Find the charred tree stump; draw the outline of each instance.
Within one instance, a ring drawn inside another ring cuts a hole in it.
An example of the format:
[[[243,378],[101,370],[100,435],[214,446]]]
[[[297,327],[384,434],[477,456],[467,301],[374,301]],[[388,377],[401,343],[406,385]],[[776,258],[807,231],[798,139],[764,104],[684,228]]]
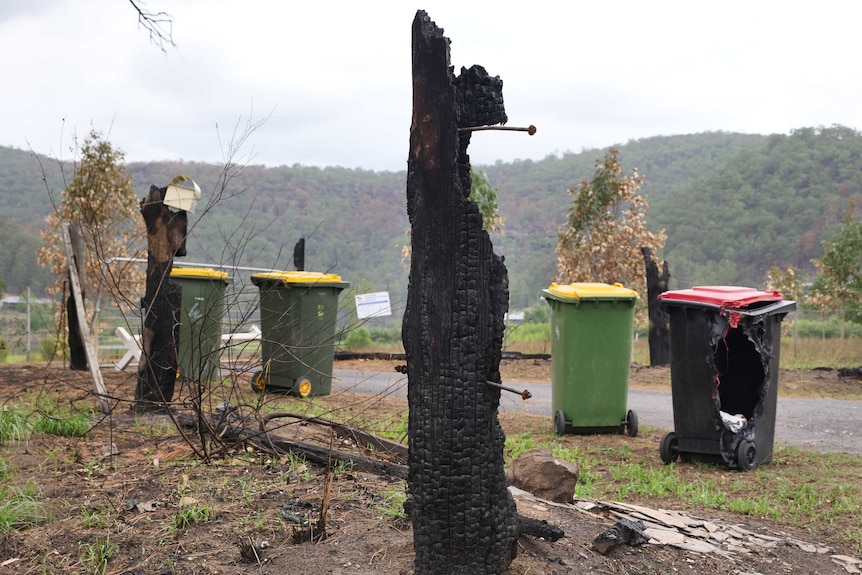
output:
[[[167,189],[151,186],[149,195],[141,200],[140,209],[146,225],[148,241],[148,263],[145,294],[141,302],[143,316],[142,345],[133,410],[140,412],[159,409],[172,400],[178,371],[177,343],[179,339],[181,294],[181,286],[169,282],[174,256],[185,256],[185,242],[187,227],[187,216],[185,211],[174,212],[162,203]]]
[[[412,232],[411,268],[402,337],[407,361],[409,416],[408,485],[414,536],[416,574],[503,573],[515,557],[519,518],[506,484],[503,461],[504,435],[497,416],[501,390],[484,382],[500,380],[499,367],[508,297],[507,272],[501,257],[495,254],[478,208],[470,199],[470,164],[466,152],[470,132],[457,132],[459,127],[506,122],[501,81],[477,65],[455,77],[449,62],[449,41],[423,10],[417,13],[412,26],[413,107],[407,181],[407,208]]]
[[[77,306],[74,295],[70,294],[67,299],[66,306],[68,329],[69,353],[69,369],[79,371],[86,371],[88,368],[84,343],[81,338],[79,319],[77,313]]]
[[[296,243],[294,247],[293,258],[294,266],[297,271],[305,271],[305,238],[300,238]]]
[[[659,274],[658,265],[654,258],[650,248],[642,247],[641,250],[645,261],[649,323],[648,336],[651,366],[660,366],[670,364],[669,323],[669,314],[660,306],[657,297],[668,290],[668,284],[670,276],[667,261],[662,262],[662,270]]]
[[[79,321],[86,321],[86,317],[78,318],[75,296],[71,291],[66,303],[69,350],[69,368],[73,370],[84,371],[88,369],[87,359],[84,342],[81,337]],[[69,224],[69,233],[73,257],[76,264],[78,279],[81,290],[82,303],[87,288],[86,275],[86,251],[83,238],[79,224]],[[72,282],[71,277],[69,277],[69,286]]]

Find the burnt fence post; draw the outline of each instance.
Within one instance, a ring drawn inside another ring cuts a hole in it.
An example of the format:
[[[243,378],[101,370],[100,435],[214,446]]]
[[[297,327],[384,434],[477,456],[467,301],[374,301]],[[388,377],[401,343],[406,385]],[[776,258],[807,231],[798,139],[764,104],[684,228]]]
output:
[[[180,324],[181,287],[169,281],[175,256],[184,256],[187,227],[187,215],[185,211],[174,212],[163,203],[167,189],[151,186],[148,196],[141,200],[140,210],[146,224],[148,244],[148,258],[145,294],[141,302],[143,318],[142,341],[142,354],[138,369],[133,410],[142,412],[159,409],[172,401],[178,369],[177,346]]]
[[[469,131],[459,133],[458,128],[505,122],[501,81],[477,65],[455,77],[449,62],[449,40],[424,11],[418,11],[412,26],[413,108],[407,178],[407,207],[412,237],[411,268],[402,337],[407,359],[409,416],[409,457],[408,490],[414,537],[416,574],[504,573],[515,555],[518,533],[517,511],[506,484],[503,461],[504,435],[497,416],[501,390],[484,382],[500,380],[499,367],[508,299],[507,272],[501,257],[495,254],[477,206],[470,199]]]
[[[661,273],[659,273],[658,265],[650,248],[642,247],[641,250],[644,258],[646,273],[648,313],[649,320],[648,337],[651,366],[661,366],[670,364],[670,351],[669,314],[662,308],[657,299],[660,294],[668,291],[668,285],[670,276],[667,262],[663,260]]]

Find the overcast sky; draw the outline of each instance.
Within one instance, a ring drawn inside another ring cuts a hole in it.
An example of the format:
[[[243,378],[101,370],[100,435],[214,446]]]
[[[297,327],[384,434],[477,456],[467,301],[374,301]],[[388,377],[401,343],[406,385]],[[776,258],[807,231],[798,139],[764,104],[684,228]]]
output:
[[[128,161],[179,160],[222,162],[237,124],[263,122],[239,151],[241,158],[270,166],[301,164],[397,171],[406,169],[411,111],[410,27],[417,9],[424,9],[451,40],[452,63],[457,67],[479,64],[503,79],[509,126],[537,125],[537,135],[485,131],[474,136],[469,150],[474,164],[530,159],[612,145],[639,138],[720,130],[760,134],[787,133],[795,128],[837,124],[862,129],[861,4],[844,0],[811,2],[575,1],[502,2],[429,0],[422,2],[243,0],[140,0],[145,8],[171,14],[175,46],[162,51],[150,41],[128,0],[0,0],[0,52],[3,56],[0,96],[0,144],[70,159],[76,133],[81,139],[93,126],[124,152]]]

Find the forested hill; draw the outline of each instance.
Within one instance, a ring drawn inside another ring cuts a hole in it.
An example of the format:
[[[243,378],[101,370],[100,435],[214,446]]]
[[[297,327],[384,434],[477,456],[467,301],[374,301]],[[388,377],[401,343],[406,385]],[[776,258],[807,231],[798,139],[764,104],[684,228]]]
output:
[[[651,228],[666,227],[669,236],[664,256],[669,262],[675,288],[698,284],[721,283],[760,286],[769,265],[810,267],[810,259],[819,255],[820,240],[840,223],[850,199],[862,205],[862,135],[851,129],[836,127],[824,129],[800,129],[785,137],[717,133],[648,138],[618,146],[624,170],[636,169],[647,178],[643,190],[652,204],[647,218]],[[127,165],[142,197],[151,184],[162,186],[179,173],[197,180],[205,194],[194,216],[186,261],[292,269],[293,246],[300,237],[306,237],[306,270],[335,272],[365,291],[389,290],[399,311],[406,291],[407,271],[400,258],[408,227],[405,206],[406,174],[338,168],[246,166],[220,189],[222,166],[183,162],[152,162]],[[505,220],[504,235],[492,237],[497,249],[506,256],[513,309],[529,306],[554,275],[557,229],[566,222],[566,211],[571,202],[568,190],[590,176],[605,150],[590,150],[546,159],[481,166],[498,192],[501,212]],[[52,208],[48,188],[58,197],[64,183],[56,163],[20,150],[0,147],[0,276],[14,293],[52,281],[35,263],[36,231]]]
[[[834,232],[848,214],[857,219],[862,215],[862,134],[852,129],[836,126],[824,129],[798,129],[790,135],[770,135],[762,147],[740,155],[666,195],[657,195],[651,205],[650,224],[667,229],[668,237],[664,254],[672,266],[672,273],[684,284],[755,284],[762,281],[769,266],[794,266],[805,271],[814,272],[811,260],[822,254],[822,239]]]

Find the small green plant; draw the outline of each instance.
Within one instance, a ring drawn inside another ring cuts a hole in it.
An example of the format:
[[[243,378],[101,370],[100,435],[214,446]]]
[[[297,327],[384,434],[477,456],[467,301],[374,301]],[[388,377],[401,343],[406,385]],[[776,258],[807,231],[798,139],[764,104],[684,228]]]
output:
[[[78,553],[79,561],[86,571],[94,575],[103,575],[106,573],[109,560],[120,551],[119,545],[110,541],[110,535],[103,539],[97,539],[94,543],[79,542]]]
[[[287,463],[290,477],[295,475],[300,477],[305,481],[309,481],[311,477],[311,474],[304,454],[291,451],[287,456]]]
[[[169,528],[173,535],[177,535],[181,531],[188,529],[191,526],[198,523],[207,523],[216,519],[217,515],[217,511],[213,506],[206,504],[195,503],[177,511],[172,516],[172,524]]]
[[[97,529],[103,529],[109,526],[111,522],[109,515],[109,510],[102,506],[97,507],[81,507],[81,524],[85,527]]]
[[[234,483],[239,487],[239,493],[247,507],[251,507],[253,506],[256,493],[256,483],[248,477],[238,476],[233,479]]]
[[[22,489],[16,489],[10,486],[0,486],[0,531],[25,528],[34,526],[48,520],[48,515],[46,507],[42,501],[42,495],[35,483],[31,481]]]
[[[84,463],[80,470],[87,479],[104,475],[105,469],[101,462],[97,457],[92,457],[88,462]]]
[[[376,506],[376,514],[378,519],[402,519],[408,517],[404,511],[404,503],[407,499],[405,489],[391,488],[385,491],[380,501]]]
[[[353,466],[353,462],[349,461],[339,460],[332,466],[332,470],[335,475],[346,472],[352,470]]]
[[[251,521],[253,528],[259,531],[263,531],[265,529],[267,521],[265,516],[261,513],[256,512],[252,515],[252,519]]]

